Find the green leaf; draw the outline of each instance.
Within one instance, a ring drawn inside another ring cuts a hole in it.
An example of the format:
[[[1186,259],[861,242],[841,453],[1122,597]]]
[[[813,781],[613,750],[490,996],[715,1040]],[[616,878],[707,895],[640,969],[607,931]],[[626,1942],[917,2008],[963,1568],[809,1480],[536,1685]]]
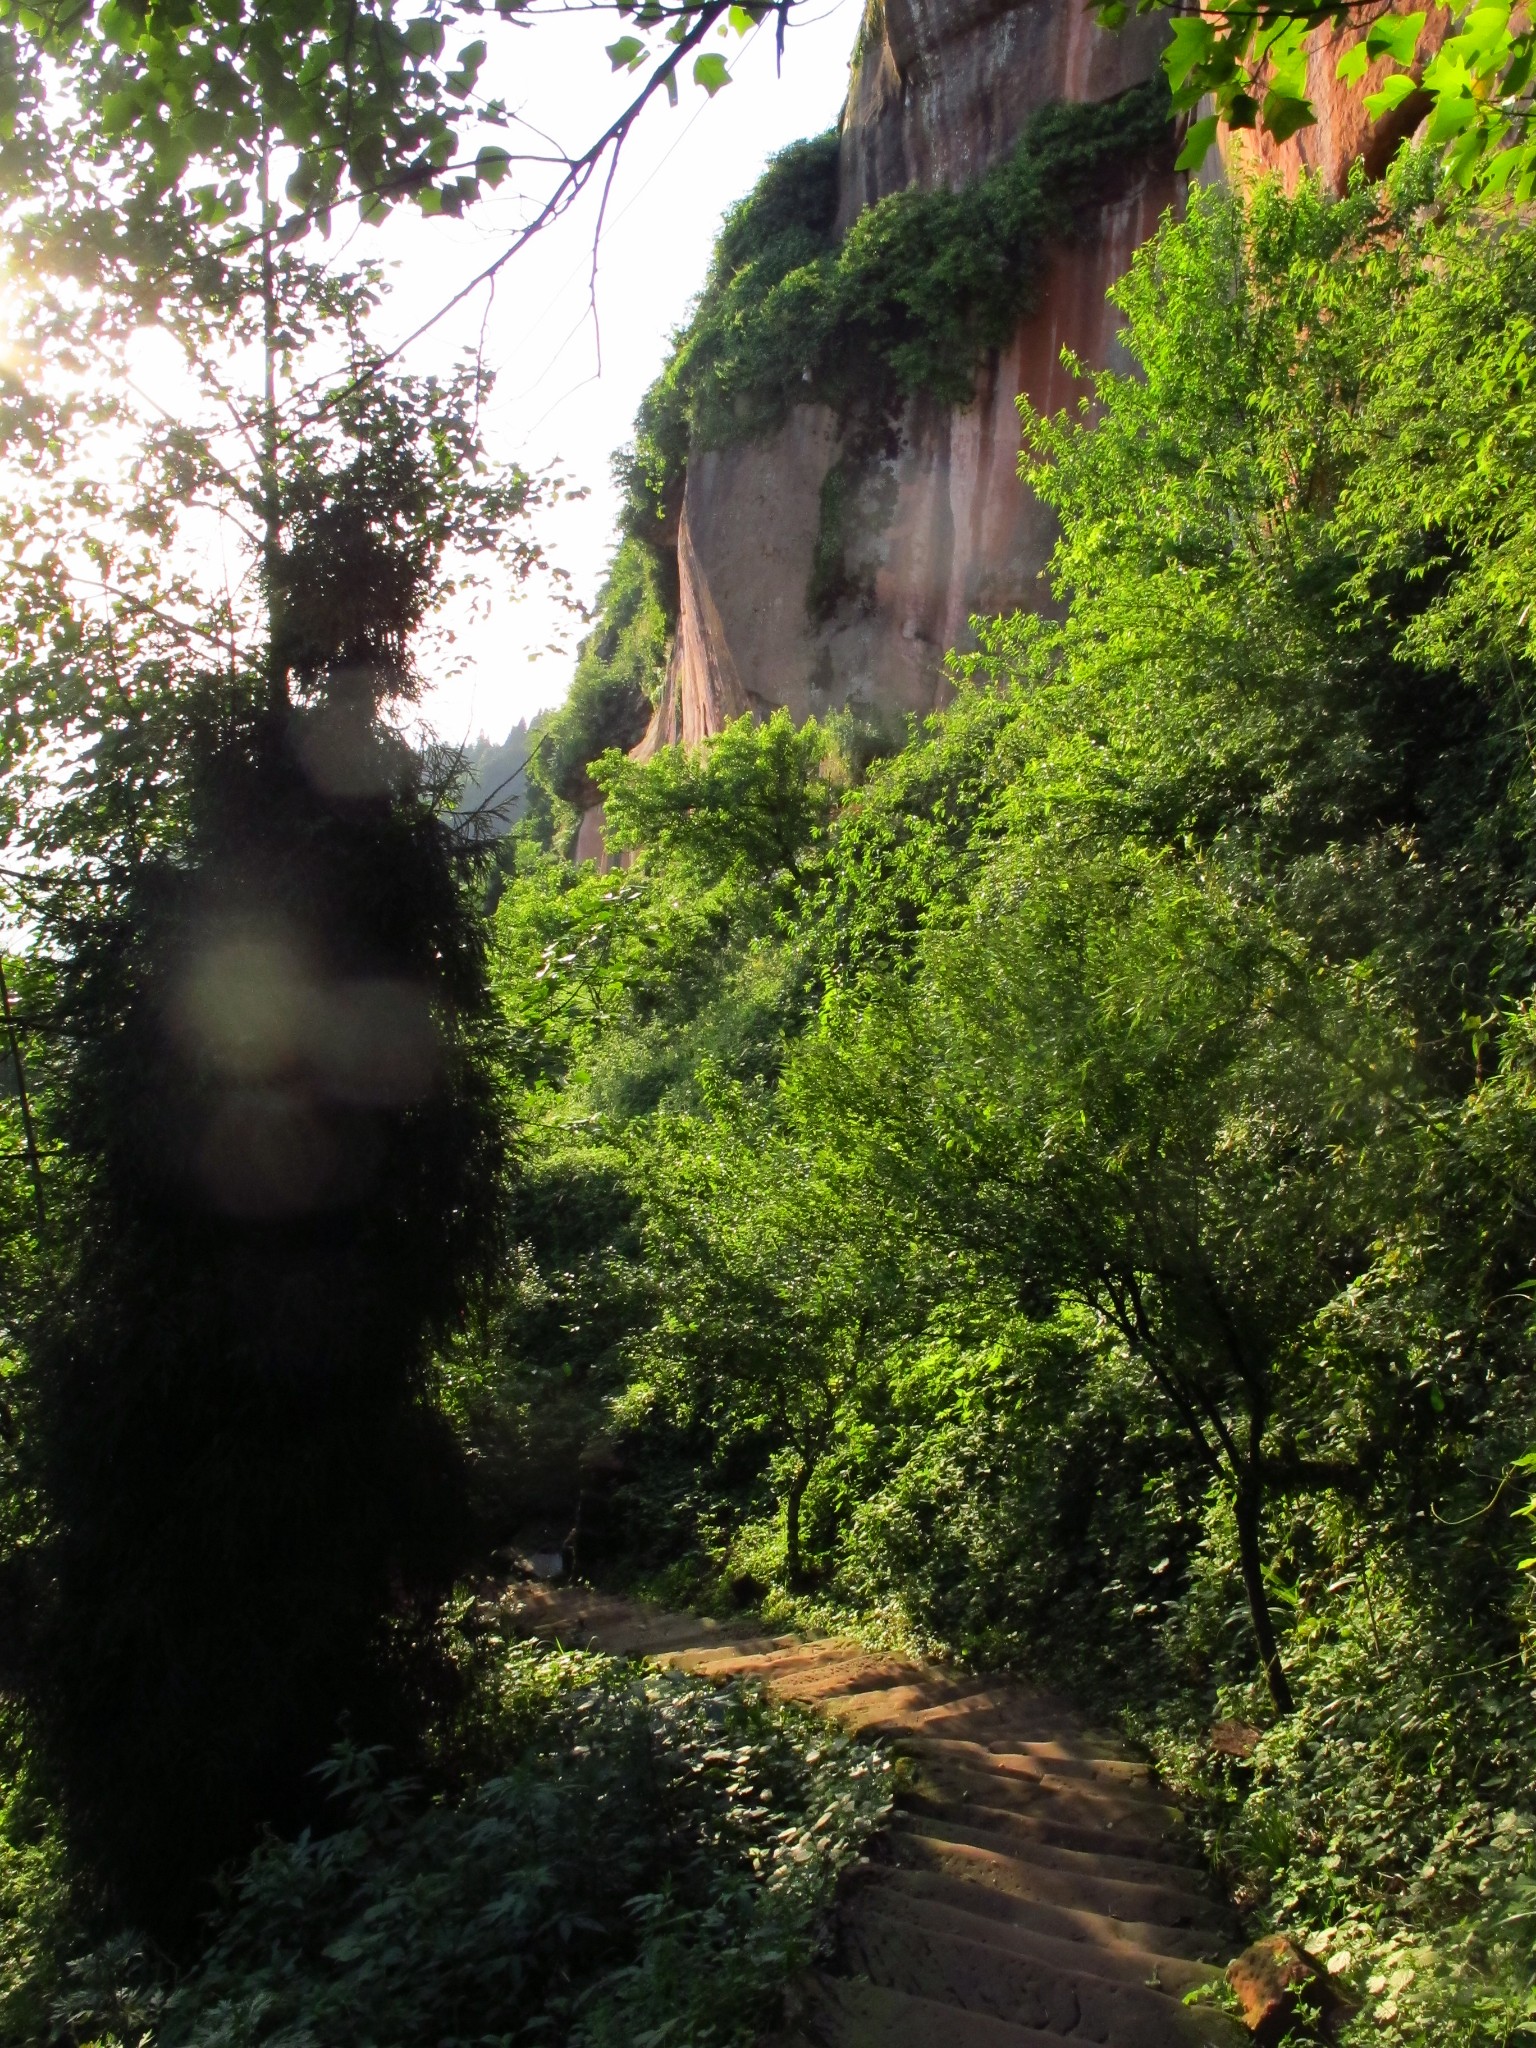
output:
[[[1446,152],[1444,162],[1447,173],[1460,190],[1470,191],[1478,179],[1479,168],[1485,157],[1489,139],[1480,125],[1472,124],[1456,137]]]
[[[1406,66],[1412,63],[1427,16],[1423,11],[1401,15],[1386,15],[1372,25],[1364,42],[1367,59],[1374,59],[1383,55],[1391,56],[1397,63]]]
[[[1479,70],[1486,69],[1494,58],[1501,53],[1501,47],[1508,33],[1510,9],[1505,5],[1487,5],[1473,9],[1460,23],[1455,41]]]
[[[428,17],[418,17],[407,24],[404,32],[406,44],[412,55],[421,60],[434,60],[441,54],[445,39],[442,25]]]
[[[1309,58],[1307,48],[1308,24],[1299,18],[1289,17],[1277,21],[1254,38],[1252,56],[1253,69],[1266,62],[1268,67],[1266,101],[1309,103]],[[1294,122],[1291,132],[1304,122]]]
[[[1265,129],[1276,141],[1283,142],[1303,127],[1315,124],[1316,117],[1309,100],[1272,90],[1266,97],[1262,109],[1262,118]]]
[[[1193,123],[1188,131],[1184,145],[1177,159],[1175,169],[1193,171],[1200,169],[1215,139],[1219,123],[1217,116],[1211,115]]]
[[[632,71],[636,69],[644,62],[646,53],[644,44],[635,36],[627,36],[606,47],[606,53],[609,57],[613,70],[626,69]]]
[[[127,132],[137,121],[140,109],[137,96],[129,90],[108,94],[101,106],[99,118],[103,132],[109,136],[116,136]]]
[[[475,171],[478,181],[495,189],[505,178],[510,162],[510,153],[503,147],[495,145],[483,145],[477,154]]]
[[[1216,39],[1216,32],[1212,23],[1202,15],[1177,16],[1172,20],[1170,41],[1163,54],[1163,67],[1174,90],[1179,90],[1195,69],[1207,63]]]
[[[1470,95],[1442,97],[1435,106],[1426,131],[1426,140],[1432,146],[1446,142],[1463,132],[1476,117],[1477,105]]]
[[[706,53],[697,56],[693,69],[693,79],[711,97],[731,82],[725,60],[716,53]]]
[[[1530,178],[1533,163],[1536,159],[1536,150],[1529,145],[1501,150],[1489,160],[1482,173],[1482,188],[1494,197],[1503,198],[1513,186],[1517,203],[1524,203],[1529,196],[1529,187],[1523,182]],[[1531,1463],[1536,1460],[1528,1454]]]
[[[1353,44],[1339,59],[1336,68],[1336,78],[1352,85],[1359,85],[1369,67],[1369,60],[1364,42]]]
[[[1394,110],[1420,89],[1412,77],[1404,72],[1388,76],[1379,91],[1366,96],[1364,104],[1374,120],[1379,120],[1386,114]]]
[[[757,24],[757,16],[745,6],[735,4],[730,7],[728,15],[728,26],[739,36],[746,36]]]

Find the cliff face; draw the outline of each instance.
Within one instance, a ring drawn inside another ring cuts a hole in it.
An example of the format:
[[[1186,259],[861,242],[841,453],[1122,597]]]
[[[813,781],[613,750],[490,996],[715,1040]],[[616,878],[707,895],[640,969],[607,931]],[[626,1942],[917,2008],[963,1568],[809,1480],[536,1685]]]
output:
[[[1185,180],[1170,169],[1141,169],[1080,220],[1076,237],[1051,255],[1034,311],[978,367],[969,403],[951,407],[919,393],[874,431],[819,404],[797,404],[773,435],[690,453],[678,532],[679,618],[662,695],[636,756],[710,736],[735,716],[786,707],[798,721],[852,706],[872,723],[895,728],[945,701],[944,653],[968,645],[971,616],[1051,604],[1043,576],[1054,541],[1053,520],[1018,480],[1018,395],[1047,412],[1075,402],[1082,389],[1060,366],[1064,348],[1093,368],[1116,361],[1118,317],[1104,296],[1167,209],[1181,205]],[[1011,153],[1032,116],[1049,104],[1110,102],[1155,74],[1167,19],[1136,18],[1118,35],[1098,29],[1082,0],[871,0],[840,131],[837,170],[837,229],[894,191],[968,187]],[[1359,25],[1315,34],[1308,68],[1317,121],[1280,146],[1261,134],[1226,134],[1205,175],[1315,171],[1340,190],[1356,162],[1376,176],[1425,111],[1417,95],[1379,124],[1335,74],[1339,51],[1363,32]],[[600,815],[584,822],[579,852],[601,847]],[[1443,41],[1450,16],[1434,11],[1425,49]]]
[[[955,188],[974,181],[1014,147],[1029,117],[1047,103],[1107,101],[1152,75],[1166,34],[1165,22],[1134,18],[1119,35],[1102,32],[1077,0],[873,0],[852,80],[841,129],[839,224],[844,227],[884,195],[910,186]]]
[[[876,721],[894,725],[943,701],[943,652],[966,641],[969,616],[1048,601],[1041,578],[1054,539],[1050,518],[1018,481],[1017,395],[1054,410],[1076,394],[1058,359],[1066,347],[1095,367],[1113,360],[1117,319],[1103,296],[1165,209],[1180,201],[1183,179],[1146,170],[1104,202],[1051,261],[1037,310],[979,368],[971,403],[954,409],[917,396],[877,435],[845,429],[824,405],[798,405],[774,436],[690,456],[679,538],[680,617],[663,696],[637,755],[711,734],[740,712],[787,706],[798,720],[851,704]],[[1051,102],[1109,100],[1153,75],[1166,25],[1144,19],[1117,36],[1097,29],[1080,0],[887,0],[869,16],[841,130],[838,225],[894,190],[966,186],[1011,152],[1031,116]]]
[[[1339,81],[1336,70],[1340,56],[1360,39],[1371,19],[1389,11],[1389,0],[1378,0],[1368,14],[1349,25],[1329,24],[1313,33],[1308,47],[1307,91],[1317,119],[1280,145],[1259,131],[1221,131],[1221,158],[1228,175],[1238,177],[1253,169],[1278,172],[1292,189],[1302,173],[1318,174],[1331,191],[1343,193],[1355,164],[1359,164],[1369,179],[1382,176],[1401,142],[1410,136],[1429,111],[1429,96],[1417,92],[1381,120],[1372,120],[1364,101],[1395,67],[1387,58],[1377,59],[1358,86]],[[1449,35],[1453,17],[1444,7],[1430,7],[1419,49],[1418,71]]]

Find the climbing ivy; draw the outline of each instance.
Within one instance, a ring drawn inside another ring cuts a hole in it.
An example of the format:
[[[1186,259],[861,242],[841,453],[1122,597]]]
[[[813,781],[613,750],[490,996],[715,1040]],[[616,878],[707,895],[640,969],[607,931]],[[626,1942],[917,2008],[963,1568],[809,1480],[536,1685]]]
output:
[[[907,395],[925,390],[947,404],[966,401],[980,356],[1003,342],[1036,301],[1047,245],[1071,239],[1087,206],[1160,151],[1171,160],[1173,135],[1167,82],[1160,76],[1107,103],[1046,106],[1034,117],[1011,155],[963,191],[907,189],[869,206],[841,236],[837,228],[839,139],[835,130],[794,144],[772,159],[755,189],[726,214],[703,290],[666,366],[641,403],[633,446],[617,458],[622,536],[566,708],[549,721],[533,774],[566,808],[564,830],[594,797],[585,767],[603,747],[638,739],[659,689],[678,601],[672,550],[689,452],[772,433],[796,402],[821,401],[868,438]],[[807,604],[814,616],[828,616],[846,590],[844,542],[848,465],[839,462],[825,481]]]
[[[948,404],[965,402],[979,357],[1002,342],[1036,301],[1047,245],[1072,238],[1085,209],[1132,169],[1173,145],[1168,89],[1161,76],[1107,103],[1046,106],[1033,118],[1012,154],[963,191],[904,189],[864,210],[843,236],[836,229],[838,139],[834,132],[795,145],[774,158],[756,189],[727,215],[704,290],[662,373],[641,404],[634,448],[624,467],[627,530],[644,540],[674,516],[690,446],[720,446],[773,431],[794,402],[818,399],[842,413],[888,410],[905,395],[925,390]]]

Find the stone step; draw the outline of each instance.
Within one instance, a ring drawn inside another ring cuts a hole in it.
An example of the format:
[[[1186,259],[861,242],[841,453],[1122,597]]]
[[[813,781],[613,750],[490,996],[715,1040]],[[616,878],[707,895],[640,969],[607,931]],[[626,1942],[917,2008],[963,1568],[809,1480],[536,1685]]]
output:
[[[927,1774],[942,1782],[951,1771],[967,1770],[984,1778],[995,1788],[989,1803],[1011,1805],[1020,1797],[1060,1801],[1064,1812],[1068,1803],[1076,1803],[1084,1814],[1091,1812],[1125,1825],[1160,1831],[1169,1824],[1170,1806],[1158,1787],[1143,1778],[1114,1775],[1059,1775],[1055,1767],[1016,1752],[989,1752],[974,1744],[910,1737],[896,1732],[885,1741],[892,1755],[907,1757]]]
[[[917,1783],[936,1787],[940,1793],[1024,1813],[1047,1815],[1084,1826],[1135,1832],[1144,1839],[1160,1839],[1183,1830],[1183,1813],[1151,1792],[987,1770],[969,1763],[913,1756],[921,1774]]]
[[[690,1662],[710,1676],[775,1680],[801,1670],[810,1673],[823,1672],[833,1667],[878,1661],[863,1645],[848,1637],[810,1638],[783,1638],[767,1648],[734,1652],[728,1642],[717,1652],[701,1649]]]
[[[1134,1761],[1114,1738],[1082,1727],[1068,1709],[1037,1695],[1020,1695],[1017,1699],[1003,1700],[996,1690],[976,1691],[974,1680],[897,1662],[887,1666],[892,1722],[910,1733],[957,1734],[995,1746],[1024,1749],[1035,1743],[1061,1746],[1062,1753],[1087,1760]]]
[[[905,1733],[935,1701],[936,1691],[929,1683],[909,1680],[904,1683],[862,1686],[837,1691],[827,1688],[814,1698],[796,1689],[795,1697],[804,1698],[837,1720],[847,1731],[873,1737]]]
[[[1090,1853],[1109,1853],[1147,1865],[1189,1868],[1186,1852],[1173,1840],[1133,1833],[1134,1822],[1117,1828],[1112,1819],[1093,1823],[1056,1817],[1047,1801],[1032,1811],[1013,1805],[986,1804],[989,1787],[981,1786],[975,1796],[922,1782],[900,1794],[900,1805],[917,1814],[951,1820],[1021,1842],[1028,1842]]]
[[[872,1882],[1038,1935],[1067,1942],[1091,1944],[1100,1958],[1095,1967],[1103,1971],[1106,1958],[1122,1957],[1128,1970],[1144,1970],[1148,1979],[1162,1961],[1207,1966],[1220,1962],[1231,1950],[1220,1930],[1186,1929],[1128,1922],[1043,1899],[1033,1899],[985,1881],[990,1872],[976,1868],[966,1877],[911,1860],[900,1865],[870,1866]]]
[[[836,1716],[843,1725],[869,1736],[909,1740],[931,1734],[952,1736],[984,1747],[988,1743],[1015,1753],[1059,1757],[1065,1769],[1102,1764],[1141,1773],[1146,1768],[1106,1744],[1072,1736],[1063,1744],[1061,1721],[1032,1716],[1026,1721],[1017,1712],[998,1717],[988,1708],[983,1719],[955,1712],[965,1703],[963,1693],[949,1700],[931,1679],[909,1672],[904,1680],[877,1686],[862,1678],[842,1689],[836,1683],[819,1686],[815,1703]],[[798,1679],[793,1682],[796,1696],[809,1698]],[[837,1696],[841,1689],[851,1695],[845,1705]]]
[[[1185,1945],[1168,1937],[1177,1931],[1204,1938],[1193,1953],[1203,1953],[1204,1942],[1227,1933],[1226,1916],[1216,1902],[1174,1886],[1156,1887],[1049,1868],[986,1842],[963,1840],[963,1832],[946,1826],[898,1820],[890,1836],[897,1861],[911,1867],[932,1870],[1022,1898],[1105,1916],[1139,1930],[1157,1928],[1159,1936],[1145,1944],[1179,1954]],[[1146,1941],[1144,1931],[1133,1938]]]
[[[854,1716],[866,1711],[863,1700],[882,1700],[894,1689],[890,1666],[865,1651],[854,1657],[831,1657],[822,1665],[771,1665],[762,1670],[750,1665],[712,1665],[709,1675],[723,1679],[748,1679],[772,1689],[777,1700],[790,1700],[844,1718],[844,1709],[854,1707]],[[903,1684],[901,1692],[912,1690]]]
[[[586,1641],[590,1647],[619,1657],[654,1657],[691,1648],[712,1649],[720,1645],[719,1629],[698,1618],[683,1617],[669,1621],[600,1624],[589,1630]]]
[[[1066,1711],[1029,1705],[998,1705],[993,1694],[962,1694],[904,1714],[904,1732],[914,1735],[946,1736],[1004,1749],[1028,1751],[1032,1744],[1053,1742],[1062,1745],[1067,1754],[1084,1761],[1137,1762],[1122,1742],[1100,1731],[1079,1729]]]
[[[1221,1972],[1216,1963],[1164,1954],[1122,1938],[1122,1923],[1033,1904],[924,1871],[871,1868],[868,1880],[854,1901],[882,1914],[1002,1947],[1061,1969],[1179,1999],[1198,1986],[1220,1980]]]
[[[968,1763],[976,1767],[1024,1776],[1076,1779],[1150,1788],[1151,1782],[1150,1766],[1129,1757],[1086,1757],[1067,1754],[1062,1744],[1048,1742],[1028,1743],[980,1742],[921,1734],[902,1734],[899,1748]]]
[[[1041,2033],[984,2014],[909,1995],[861,1980],[814,1972],[803,1990],[804,2008],[797,2021],[798,2029],[815,2048],[1059,2048],[1059,2037]]]
[[[839,1959],[847,1970],[878,1985],[992,2017],[1038,2032],[1121,2048],[1211,2048],[1213,2030],[1171,1998],[1148,1988],[1103,1980],[1080,1968],[1065,1968],[999,1943],[880,1912],[880,1893],[873,1890],[849,1908],[839,1925]],[[1224,2025],[1213,2031],[1223,2048],[1235,2039]]]
[[[831,1661],[825,1666],[813,1666],[769,1675],[775,1692],[802,1703],[834,1711],[841,1702],[885,1702],[894,1697],[909,1696],[915,1701],[932,1700],[935,1691],[924,1682],[913,1683],[911,1671],[893,1670],[890,1664],[867,1656],[863,1660]]]
[[[986,1813],[951,1815],[899,1809],[894,1821],[897,1826],[912,1827],[925,1834],[959,1840],[1026,1859],[1038,1867],[1084,1878],[1096,1878],[1159,1893],[1170,1890],[1189,1895],[1196,1902],[1209,1902],[1205,1873],[1186,1864],[1152,1861],[1104,1848],[1075,1849],[1015,1835],[1007,1826],[990,1826]],[[1003,1811],[996,1818],[1005,1824],[1017,1818]]]
[[[718,1624],[711,1624],[718,1632],[711,1636],[703,1636],[695,1643],[682,1643],[673,1648],[659,1650],[654,1661],[698,1675],[714,1678],[721,1675],[712,1667],[721,1666],[727,1673],[731,1666],[783,1650],[793,1639],[782,1636],[751,1636],[726,1633]]]

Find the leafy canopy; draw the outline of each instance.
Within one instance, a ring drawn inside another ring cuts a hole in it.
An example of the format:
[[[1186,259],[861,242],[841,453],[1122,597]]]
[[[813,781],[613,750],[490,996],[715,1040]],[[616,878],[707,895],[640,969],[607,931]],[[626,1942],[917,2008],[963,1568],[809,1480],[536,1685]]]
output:
[[[1242,4],[1174,14],[1163,62],[1178,111],[1194,111],[1210,96],[1215,110],[1191,122],[1179,167],[1198,169],[1222,127],[1263,130],[1278,143],[1316,122],[1310,60],[1330,53],[1331,42],[1342,30],[1349,43],[1333,64],[1336,77],[1357,90],[1376,73],[1364,106],[1375,122],[1396,121],[1404,134],[1427,116],[1426,143],[1443,153],[1447,171],[1458,185],[1526,201],[1536,189],[1536,139],[1532,133],[1529,89],[1536,60],[1536,30],[1508,0],[1453,9],[1449,34],[1426,37],[1432,10],[1391,10],[1361,24],[1351,0],[1330,0],[1300,9],[1283,0],[1244,0]],[[1100,0],[1093,11],[1104,27],[1119,28],[1133,12],[1128,0]],[[1136,0],[1137,15],[1160,10],[1166,0]]]
[[[233,223],[237,241],[271,223],[289,238],[328,224],[336,206],[355,201],[364,220],[375,220],[403,200],[430,214],[459,212],[521,165],[550,166],[557,175],[513,248],[571,201],[658,91],[676,100],[678,72],[690,58],[693,80],[711,96],[730,80],[723,57],[700,47],[709,34],[748,34],[767,9],[719,0],[676,8],[632,0],[617,9],[640,30],[609,47],[613,70],[646,72],[628,105],[579,151],[567,156],[529,130],[531,142],[501,139],[519,124],[501,99],[486,99],[478,89],[492,31],[530,26],[528,0],[428,0],[410,10],[390,0],[191,0],[107,0],[98,9],[64,0],[35,6],[7,2],[0,24],[0,95],[14,122],[23,114],[31,132],[31,162],[47,158],[47,131],[61,125],[79,156],[124,177],[143,223],[165,208],[183,212],[207,231]],[[63,78],[73,116],[41,88],[45,65]],[[281,195],[268,188],[274,152],[283,158],[287,174]],[[30,153],[11,151],[18,172]]]

